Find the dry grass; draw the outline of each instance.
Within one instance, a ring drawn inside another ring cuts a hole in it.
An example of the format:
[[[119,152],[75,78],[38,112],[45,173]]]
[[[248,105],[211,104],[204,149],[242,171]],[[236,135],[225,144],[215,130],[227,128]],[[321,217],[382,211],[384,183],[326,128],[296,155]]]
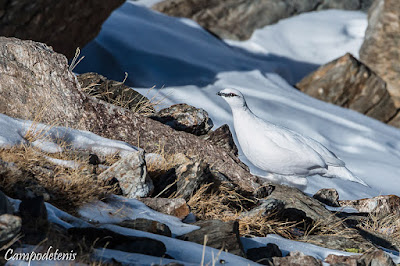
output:
[[[129,109],[134,112],[143,115],[148,116],[154,113],[155,107],[160,104],[164,99],[156,100],[158,93],[149,99],[145,98],[155,87],[150,88],[145,96],[138,94],[132,98],[131,88],[125,88],[119,96],[113,98],[114,92],[110,91],[108,87],[106,91],[102,92],[98,92],[95,87],[101,84],[92,83],[82,89],[82,91],[90,96],[103,100],[114,105],[119,106],[126,109]],[[124,81],[115,83],[113,86],[121,86],[125,81],[127,76],[126,75]],[[132,106],[132,103],[136,103],[136,104]]]
[[[98,181],[94,178],[92,166],[87,163],[89,159],[75,157],[74,153],[61,153],[56,156],[61,159],[72,161],[81,166],[77,168],[70,168],[61,166],[48,161],[47,156],[51,157],[52,155],[44,153],[30,146],[24,145],[13,147],[9,149],[0,149],[0,160],[13,163],[21,171],[20,173],[8,174],[3,177],[0,181],[0,185],[3,189],[5,193],[11,196],[17,196],[15,193],[15,184],[20,184],[27,188],[32,184],[36,184],[48,191],[50,198],[48,201],[63,210],[74,213],[77,207],[83,204],[104,198],[111,193],[108,187],[104,186],[103,182]]]
[[[383,216],[375,213],[370,213],[368,217],[360,226],[360,228],[380,234],[389,237],[393,239],[397,239],[400,244],[400,213],[395,213],[388,215]]]
[[[290,239],[295,238],[292,234],[292,230],[296,225],[296,223],[284,221],[280,220],[276,214],[273,214],[266,216],[261,213],[254,216],[245,216],[245,212],[256,205],[256,199],[248,198],[235,191],[226,184],[222,184],[216,189],[213,188],[214,184],[210,183],[202,186],[190,199],[188,203],[192,211],[198,218],[206,220],[212,219],[216,219],[224,221],[239,221],[239,230],[241,235],[252,236],[265,236],[268,234],[277,234]]]

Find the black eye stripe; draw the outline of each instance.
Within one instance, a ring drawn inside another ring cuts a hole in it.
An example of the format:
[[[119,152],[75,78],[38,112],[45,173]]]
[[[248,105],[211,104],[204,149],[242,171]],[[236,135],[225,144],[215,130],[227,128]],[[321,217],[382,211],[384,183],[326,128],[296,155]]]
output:
[[[228,97],[233,97],[238,96],[234,93],[229,93],[225,95]]]

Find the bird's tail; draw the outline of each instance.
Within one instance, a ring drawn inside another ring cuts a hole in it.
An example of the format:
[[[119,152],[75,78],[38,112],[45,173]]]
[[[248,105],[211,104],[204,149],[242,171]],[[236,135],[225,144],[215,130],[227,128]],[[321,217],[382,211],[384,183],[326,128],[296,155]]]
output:
[[[345,180],[349,180],[355,182],[357,182],[364,185],[365,186],[369,186],[365,182],[356,176],[349,170],[345,167],[341,166],[335,167],[337,166],[328,166],[328,170],[326,174],[322,175],[325,177],[334,178],[339,178]]]

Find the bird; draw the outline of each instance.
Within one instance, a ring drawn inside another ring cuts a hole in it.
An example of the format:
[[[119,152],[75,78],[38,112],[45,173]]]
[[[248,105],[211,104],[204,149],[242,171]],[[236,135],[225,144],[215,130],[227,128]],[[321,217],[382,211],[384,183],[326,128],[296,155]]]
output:
[[[227,88],[218,92],[217,95],[222,97],[229,105],[232,111],[235,132],[240,146],[244,154],[250,162],[259,168],[270,173],[286,177],[287,180],[292,180],[297,178],[302,179],[314,175],[318,175],[329,178],[337,178],[357,182],[363,185],[368,186],[365,182],[356,176],[348,169],[343,161],[321,143],[307,136],[302,135],[285,127],[273,124],[258,117],[250,110],[242,93],[238,90],[231,88]]]

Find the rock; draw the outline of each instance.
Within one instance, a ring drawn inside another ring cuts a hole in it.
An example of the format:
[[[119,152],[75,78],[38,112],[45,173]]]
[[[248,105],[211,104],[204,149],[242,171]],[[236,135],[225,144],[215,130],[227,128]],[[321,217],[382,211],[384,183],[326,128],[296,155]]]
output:
[[[77,76],[78,81],[80,84],[83,91],[88,94],[97,98],[115,105],[123,107],[142,114],[150,114],[155,112],[154,108],[151,104],[149,99],[127,86],[123,83],[112,80],[109,80],[103,76],[96,73],[90,73],[85,73]]]
[[[103,172],[98,176],[98,179],[103,180],[110,184],[112,184],[117,181],[118,185],[122,192],[123,196],[130,198],[145,197],[151,194],[154,188],[152,181],[147,175],[146,164],[144,158],[144,154],[142,150],[137,152],[133,152],[119,160],[109,168]]]
[[[332,265],[343,265],[356,266],[360,265],[371,266],[375,265],[384,266],[396,266],[391,257],[381,250],[377,249],[377,250],[370,251],[363,254],[350,256],[342,256],[331,254],[326,257],[324,262],[326,262]]]
[[[3,214],[1,215],[0,216],[0,245],[1,247],[6,244],[17,236],[21,229],[22,224],[21,219],[20,217],[9,214]]]
[[[337,235],[311,235],[305,236],[300,238],[300,240],[304,241],[320,246],[327,248],[346,251],[353,249],[356,249],[364,252],[370,249],[375,249],[375,247],[363,237],[354,230],[349,231],[347,232],[343,232]]]
[[[184,164],[180,165],[176,170],[177,180],[177,188],[176,195],[183,198],[187,201],[191,197],[200,186],[206,183],[210,176],[208,169],[208,165],[202,160],[192,160],[191,162]]]
[[[270,195],[264,199],[273,199],[281,201],[284,205],[283,209],[278,213],[281,220],[296,222],[304,228],[308,227],[311,228],[317,224],[323,228],[329,229],[332,233],[331,235],[324,235],[319,238],[321,236],[315,235],[308,235],[307,237],[303,237],[302,240],[328,248],[339,249],[353,248],[355,247],[367,250],[374,247],[368,240],[364,239],[360,233],[357,230],[348,228],[343,222],[342,220],[334,215],[328,210],[319,201],[304,194],[303,192],[296,188],[282,185],[274,185],[274,188]],[[349,246],[342,247],[342,241],[348,243]],[[348,241],[349,238],[353,241]]]
[[[53,47],[56,51],[64,54],[72,59],[77,47],[82,47],[97,36],[103,23],[111,13],[115,9],[123,3],[123,0],[115,0],[98,2],[94,0],[79,0],[72,3],[69,1],[35,1],[24,0],[20,1],[0,1],[0,36],[15,37],[43,42]]]
[[[328,210],[321,203],[315,199],[308,196],[301,191],[296,188],[287,186],[275,186],[274,184],[275,188],[271,193],[266,199],[278,201],[283,203],[283,208],[280,212],[283,217],[285,217],[291,221],[299,222],[304,221],[307,223],[312,223],[317,222],[323,225],[329,225],[334,223],[338,223],[338,229],[341,230],[345,228],[341,223],[340,219],[336,217]]]
[[[246,258],[248,259],[264,265],[270,265],[272,262],[272,258],[275,257],[282,257],[282,253],[278,246],[277,245],[272,243],[268,243],[266,247],[252,248],[247,250],[246,254]]]
[[[246,0],[227,0],[223,1],[213,0],[166,0],[156,4],[151,8],[171,16],[191,18],[207,30],[223,39],[245,40],[251,37],[254,30],[277,22],[281,19],[296,15],[301,13],[331,8],[352,10],[367,9],[370,1],[362,0],[269,0],[258,1]]]
[[[203,109],[194,107],[186,104],[176,104],[161,110],[155,114],[150,117],[179,131],[184,131],[196,135],[203,135],[207,133],[213,127],[213,123],[209,117],[207,112]]]
[[[211,177],[210,170],[209,172],[208,164],[202,160],[197,158],[190,158],[185,156],[181,154],[176,154],[184,158],[177,159],[176,155],[174,160],[181,161],[176,166],[157,178],[154,182],[155,189],[154,191],[154,195],[158,195],[162,197],[170,197],[172,194],[176,197],[181,197],[187,200],[191,197],[200,186],[206,183]]]
[[[199,221],[193,224],[202,227],[199,229],[179,237],[181,239],[188,241],[197,243],[203,245],[205,236],[207,235],[207,241],[206,245],[215,249],[220,250],[226,251],[233,254],[242,256],[243,254],[241,248],[241,246],[238,228],[239,227],[238,223],[233,221],[225,222],[218,220],[209,220],[205,221]]]
[[[296,87],[305,93],[318,99],[351,109],[386,123],[390,123],[398,111],[398,106],[396,107],[394,101],[389,93],[385,82],[365,65],[348,53],[347,54],[333,61],[322,66],[296,84]]]
[[[131,253],[136,253],[148,255],[157,257],[161,257],[165,255],[166,249],[165,245],[160,241],[154,239],[143,237],[128,236],[116,233],[110,230],[101,228],[88,227],[86,228],[72,228],[68,229],[68,234],[72,236],[72,239],[79,241],[84,241],[87,246],[95,248],[105,248],[118,250]]]
[[[375,250],[363,254],[359,259],[358,261],[361,265],[372,266],[378,265],[381,266],[394,266],[396,265],[393,261],[388,254],[381,250]]]
[[[242,216],[256,216],[260,214],[260,213],[265,216],[270,216],[270,215],[279,213],[284,209],[285,205],[283,201],[272,198],[268,199],[264,199],[260,200],[260,205],[246,212],[243,212]]]
[[[173,199],[165,198],[140,198],[139,200],[152,209],[162,213],[175,216],[181,219],[183,219],[188,215],[190,211],[189,207],[186,202],[183,198],[171,198]]]
[[[400,106],[400,60],[398,45],[387,45],[390,44],[396,44],[400,43],[400,2],[396,0],[375,0],[369,10],[368,19],[368,27],[365,33],[364,41],[360,49],[360,59],[379,75],[382,79],[386,81],[388,90],[394,100],[394,104],[398,109]]]
[[[22,232],[24,235],[24,243],[31,244],[37,244],[45,238],[48,231],[49,225],[46,206],[44,200],[43,196],[37,196],[33,198],[26,198],[22,200],[19,206],[19,214],[22,220]]]
[[[322,266],[322,261],[318,260],[313,257],[306,255],[300,252],[290,252],[289,256],[283,257],[274,257],[273,260],[273,265],[276,266],[286,266],[297,265],[318,266]]]
[[[383,195],[375,197],[357,200],[344,200],[340,201],[340,206],[349,206],[354,208],[361,212],[372,213],[382,216],[390,215],[395,213],[400,214],[400,197],[395,195]]]
[[[229,151],[236,156],[238,156],[238,149],[235,143],[231,132],[228,125],[226,123],[214,131],[211,131],[207,134],[203,136],[203,139],[211,141],[213,144],[226,150]]]
[[[329,206],[336,207],[340,207],[339,201],[339,195],[336,189],[321,189],[318,191],[312,197],[323,203]]]
[[[0,37],[0,57],[3,61],[0,65],[0,112],[13,117],[38,121],[45,123],[52,124],[56,121],[58,125],[84,130],[88,130],[103,137],[124,141],[140,147],[150,153],[157,152],[162,145],[166,154],[185,153],[201,158],[208,164],[212,164],[214,169],[228,178],[231,183],[245,191],[254,192],[259,186],[257,178],[249,173],[240,163],[239,159],[226,155],[226,151],[209,142],[188,133],[174,130],[169,127],[151,119],[132,112],[126,109],[112,105],[86,95],[80,91],[80,86],[73,73],[69,71],[66,58],[59,54],[54,53],[50,48],[42,44],[29,41]],[[38,118],[37,115],[46,113]]]
[[[138,218],[134,220],[126,220],[118,224],[118,226],[120,226],[130,228],[137,230],[148,232],[155,234],[163,235],[169,237],[173,236],[168,226],[160,222],[152,220],[150,220],[142,218]]]
[[[351,266],[358,266],[357,259],[362,255],[344,256],[332,254],[330,254],[325,258],[324,262],[331,264],[329,265],[338,266],[342,265]]]
[[[14,209],[10,202],[9,201],[6,195],[1,191],[0,192],[0,215],[7,214],[12,214],[14,213]],[[0,159],[0,168],[1,166],[2,161]],[[1,177],[1,173],[0,175]]]

